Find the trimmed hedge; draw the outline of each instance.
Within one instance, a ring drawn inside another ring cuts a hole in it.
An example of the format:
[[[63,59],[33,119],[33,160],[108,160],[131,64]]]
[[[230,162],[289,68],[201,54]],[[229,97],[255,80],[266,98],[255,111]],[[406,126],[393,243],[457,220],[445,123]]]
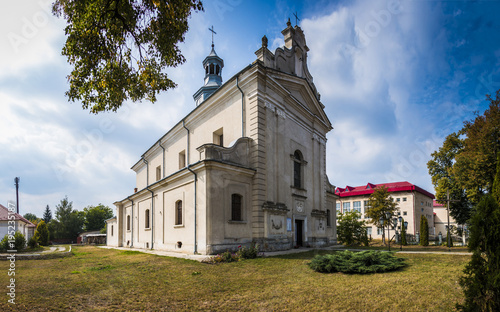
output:
[[[343,251],[325,255],[316,255],[309,264],[310,268],[317,272],[326,273],[332,273],[339,272],[351,274],[362,274],[379,273],[397,270],[407,266],[403,259],[395,257],[392,253],[377,251],[363,251],[359,252]]]

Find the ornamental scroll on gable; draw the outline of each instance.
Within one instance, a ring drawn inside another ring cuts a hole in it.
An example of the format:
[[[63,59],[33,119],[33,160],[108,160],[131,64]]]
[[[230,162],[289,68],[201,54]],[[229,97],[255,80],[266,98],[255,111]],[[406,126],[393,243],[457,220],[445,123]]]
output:
[[[307,53],[309,49],[306,44],[305,36],[302,30],[299,26],[292,27],[290,21],[287,21],[287,27],[281,32],[284,36],[285,43],[284,47],[277,48],[274,54],[267,48],[268,44],[268,40],[265,35],[262,39],[262,47],[255,52],[258,60],[264,63],[264,66],[271,68],[306,79],[313,90],[317,99],[320,100],[320,96],[313,82],[313,78],[309,72],[307,65]]]

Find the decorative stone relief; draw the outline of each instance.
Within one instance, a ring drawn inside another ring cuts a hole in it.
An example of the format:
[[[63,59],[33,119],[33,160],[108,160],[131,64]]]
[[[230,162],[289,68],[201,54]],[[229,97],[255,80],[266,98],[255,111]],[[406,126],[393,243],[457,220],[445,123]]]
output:
[[[315,227],[318,234],[324,234],[326,230],[326,221],[322,219],[315,219]]]
[[[295,205],[295,206],[297,213],[303,213],[304,209],[304,202],[299,200],[296,200]]]
[[[271,234],[283,234],[285,231],[285,220],[284,216],[280,215],[270,215],[270,225],[269,229]]]

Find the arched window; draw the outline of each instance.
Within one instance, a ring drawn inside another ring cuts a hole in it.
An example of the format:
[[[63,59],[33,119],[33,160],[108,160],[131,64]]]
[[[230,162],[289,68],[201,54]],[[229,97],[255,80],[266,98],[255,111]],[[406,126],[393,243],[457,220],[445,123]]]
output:
[[[112,224],[111,226],[111,236],[113,236],[113,234],[114,230],[113,232],[114,228]]]
[[[182,225],[182,201],[180,200],[175,203],[175,225]]]
[[[205,67],[206,73],[207,75],[209,72],[209,67],[207,66]]]
[[[293,186],[297,188],[302,188],[302,168],[303,158],[301,153],[298,149],[294,152],[293,159],[293,169],[294,167],[293,176],[294,178],[293,182]]]
[[[238,194],[232,194],[231,197],[231,220],[234,221],[243,221],[242,216],[242,196]]]
[[[220,70],[220,66],[218,65],[216,65],[216,74],[219,75]]]
[[[148,209],[146,209],[145,214],[145,228],[150,228],[150,210]]]
[[[210,74],[214,74],[214,64],[210,64]]]
[[[131,226],[130,225],[130,220],[131,222],[130,217],[130,215],[127,215],[127,231],[130,231]]]

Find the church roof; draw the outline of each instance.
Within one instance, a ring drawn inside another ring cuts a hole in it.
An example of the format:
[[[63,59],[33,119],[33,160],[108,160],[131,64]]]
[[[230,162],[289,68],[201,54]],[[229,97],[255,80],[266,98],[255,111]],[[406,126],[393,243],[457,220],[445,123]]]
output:
[[[11,220],[13,219],[9,219],[9,210],[7,208],[0,204],[0,221],[6,221]],[[26,219],[24,217],[17,213],[14,213],[14,220],[18,220],[23,222],[27,224],[28,227],[36,227],[33,223]],[[10,213],[11,216],[13,214],[11,213]]]
[[[335,194],[341,197],[347,197],[365,195],[369,195],[373,193],[376,189],[385,186],[388,190],[389,193],[407,191],[415,191],[434,199],[435,197],[433,194],[417,186],[406,181],[402,182],[397,182],[389,183],[375,184],[369,183],[365,185],[353,187],[347,185],[346,188],[342,188],[338,187],[335,192]]]

